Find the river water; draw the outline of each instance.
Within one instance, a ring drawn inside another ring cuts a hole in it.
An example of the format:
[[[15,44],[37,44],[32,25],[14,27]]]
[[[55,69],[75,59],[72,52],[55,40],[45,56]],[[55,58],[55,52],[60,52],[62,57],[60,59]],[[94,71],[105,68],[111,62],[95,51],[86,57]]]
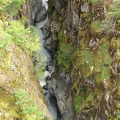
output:
[[[44,65],[45,70],[43,78],[40,78],[40,81],[39,79],[41,87],[43,87],[49,84],[49,82],[46,83],[46,78],[50,78],[52,73],[52,69],[46,70],[46,66],[48,66],[48,64],[49,64],[49,68],[52,68],[53,67],[52,63],[50,66],[49,62],[50,63],[52,61],[51,54],[47,51],[49,50],[45,49],[44,45],[45,43],[48,39],[46,40],[44,39],[45,37],[43,30],[43,29],[46,24],[49,25],[49,20],[48,15],[47,13],[45,20],[43,21],[39,21],[41,22],[35,23],[35,25],[36,31],[40,38],[39,42],[41,45],[40,49],[37,51],[37,55],[38,54],[43,57],[41,58],[44,59],[45,64]],[[48,109],[53,117],[53,120],[58,120],[59,113],[56,99],[50,91],[51,90],[48,89],[44,90],[44,92],[47,104]],[[43,7],[44,5],[47,11],[48,8],[48,0],[42,0],[43,4]],[[50,37],[49,40],[51,39]],[[50,32],[49,30],[48,32]],[[49,29],[49,26],[48,27]]]

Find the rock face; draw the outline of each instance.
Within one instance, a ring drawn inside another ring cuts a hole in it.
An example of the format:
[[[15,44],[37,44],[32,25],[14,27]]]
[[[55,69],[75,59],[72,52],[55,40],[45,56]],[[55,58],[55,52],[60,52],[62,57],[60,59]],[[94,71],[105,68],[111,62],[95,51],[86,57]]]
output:
[[[28,28],[28,19],[30,7],[30,0],[26,0],[26,2],[22,1],[13,1],[15,0],[7,1],[6,0],[0,2],[1,9],[0,12],[0,32],[1,30],[0,35],[0,67],[0,120],[31,120],[29,119],[36,120],[53,120],[53,118],[48,109],[46,106],[45,98],[43,95],[43,91],[39,84],[35,75],[35,68],[32,62],[32,60],[30,56],[33,51],[39,46],[37,40],[38,41],[36,36],[33,40],[32,37],[34,33],[33,28],[27,30]],[[35,49],[31,51],[29,45],[32,45],[32,48],[36,48]],[[41,14],[45,15],[44,14],[43,11]],[[36,41],[35,45],[33,41]],[[23,21],[19,23],[18,21]]]
[[[56,52],[54,62],[55,69],[52,75],[52,86],[53,92],[56,97],[59,110],[62,116],[61,120],[62,119],[67,120],[73,119],[74,120],[78,119],[79,120],[96,120],[119,119],[119,113],[120,109],[119,104],[119,95],[120,63],[120,53],[119,49],[120,47],[118,31],[119,31],[119,23],[105,15],[114,9],[116,5],[119,6],[120,4],[116,2],[112,6],[112,3],[107,1],[97,0],[93,1],[81,0],[82,1],[76,0],[63,0],[65,1],[57,0],[49,0],[49,8],[50,6],[49,12],[51,15],[51,24],[50,24],[52,35],[52,47]],[[120,17],[113,16],[118,21]]]
[[[57,100],[57,103],[59,111],[61,115],[61,119],[59,120],[69,120],[73,118],[73,111],[72,100],[72,96],[71,89],[72,85],[71,84],[69,75],[65,74],[64,71],[59,71],[59,74],[56,74],[56,73],[52,75],[52,82],[51,80],[52,84],[51,89],[53,89],[55,96]]]
[[[13,43],[10,43],[7,47],[9,50],[4,53],[2,58],[0,58],[0,62],[3,63],[7,63],[5,64],[0,64],[3,66],[0,66],[0,120],[19,119],[21,119],[20,110],[19,112],[19,107],[16,103],[16,98],[14,94],[17,90],[22,89],[26,90],[28,93],[31,99],[36,102],[39,108],[39,110],[43,112],[45,116],[45,118],[52,120],[52,117],[47,108],[45,104],[43,95],[42,94],[43,92],[37,81],[35,76],[34,75],[34,67],[32,63],[31,58],[27,56],[26,55],[22,50]]]

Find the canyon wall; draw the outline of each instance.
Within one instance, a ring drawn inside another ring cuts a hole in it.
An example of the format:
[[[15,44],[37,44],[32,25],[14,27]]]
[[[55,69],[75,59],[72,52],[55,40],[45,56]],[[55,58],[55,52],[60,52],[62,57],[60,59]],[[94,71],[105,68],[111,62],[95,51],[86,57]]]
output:
[[[44,92],[40,85],[36,76],[36,72],[35,67],[33,64],[33,60],[32,53],[36,51],[40,46],[38,42],[39,38],[35,33],[33,28],[28,28],[29,23],[30,9],[30,2],[29,0],[23,1],[14,1],[10,0],[12,1],[1,1],[0,4],[0,120],[53,120],[53,118],[48,109],[46,105],[44,94]],[[31,29],[33,30],[31,33]]]
[[[54,63],[55,69],[52,75],[52,85],[51,85],[57,100],[58,108],[61,114],[63,120],[71,120],[69,119],[78,120],[108,120],[119,119],[119,113],[120,109],[119,105],[120,101],[119,102],[120,95],[119,97],[120,61],[120,41],[119,32],[120,28],[119,19],[119,8],[120,6],[119,1],[114,1],[90,0],[49,0],[49,12],[51,19],[50,25],[52,34],[52,47],[55,52],[55,56]]]

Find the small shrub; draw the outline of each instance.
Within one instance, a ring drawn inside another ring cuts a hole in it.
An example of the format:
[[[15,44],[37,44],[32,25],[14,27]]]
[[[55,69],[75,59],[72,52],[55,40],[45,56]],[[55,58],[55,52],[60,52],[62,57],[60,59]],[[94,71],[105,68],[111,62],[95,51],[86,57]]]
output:
[[[44,73],[46,65],[46,59],[44,57],[37,53],[38,54],[34,54],[35,57],[33,61],[35,62],[35,74],[39,81],[40,80],[44,78]]]
[[[58,65],[63,66],[67,71],[69,69],[69,65],[70,57],[72,53],[72,47],[68,44],[65,43],[61,45],[59,50],[58,53],[57,59],[58,63]]]
[[[39,111],[38,107],[35,101],[32,100],[27,92],[23,89],[20,89],[15,92],[15,96],[17,99],[16,104],[19,105],[22,118],[22,120],[43,120],[44,116],[43,112]]]
[[[15,20],[13,21],[11,21],[9,26],[8,27],[4,29],[4,24],[1,20],[0,23],[1,27],[0,28],[1,32],[0,33],[1,37],[0,35],[0,47],[4,49],[8,44],[11,40],[12,41],[18,46],[25,52],[29,54],[30,54],[34,51],[36,51],[39,47],[39,42],[38,44],[39,38],[35,32],[33,27],[31,26],[26,29],[24,27],[23,23],[19,21]]]
[[[25,1],[26,0],[0,0],[0,11],[4,12],[9,11],[10,14],[14,16],[15,15],[18,13],[18,10],[20,7]]]

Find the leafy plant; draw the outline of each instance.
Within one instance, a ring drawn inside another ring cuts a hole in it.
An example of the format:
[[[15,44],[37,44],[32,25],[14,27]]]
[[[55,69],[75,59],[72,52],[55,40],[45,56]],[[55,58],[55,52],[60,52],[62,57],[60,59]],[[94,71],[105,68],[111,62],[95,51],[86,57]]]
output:
[[[35,58],[34,57],[33,62],[35,62],[35,71],[36,77],[39,79],[37,80],[41,79],[40,80],[44,78],[44,73],[46,65],[46,59],[42,56],[39,54],[34,54]]]
[[[36,51],[39,47],[38,39],[39,41],[39,39],[36,33],[35,32],[33,27],[31,26],[26,29],[25,30],[23,23],[21,21],[13,20],[15,21],[10,21],[10,25],[6,28],[4,30],[3,26],[4,24],[1,20],[0,23],[1,24],[0,31],[1,29],[0,36],[1,34],[0,39],[1,37],[0,42],[0,46],[1,48],[5,48],[8,44],[11,40],[12,41],[18,46],[25,52],[29,54],[30,54],[34,51]]]
[[[4,0],[0,0],[0,12],[2,10],[14,0],[8,0],[10,1]]]
[[[20,7],[25,1],[26,0],[0,0],[0,11],[4,12],[9,11],[10,14],[14,16],[15,15],[18,13],[18,10]]]
[[[0,19],[0,48],[4,48],[3,49],[7,46],[9,42],[12,38],[12,36],[5,31],[4,30],[3,28],[4,24]]]
[[[17,99],[16,104],[20,106],[21,113],[22,119],[23,120],[42,120],[44,117],[44,115],[42,111],[39,111],[38,107],[35,101],[32,100],[27,92],[23,89],[20,89],[15,92],[15,96]]]

